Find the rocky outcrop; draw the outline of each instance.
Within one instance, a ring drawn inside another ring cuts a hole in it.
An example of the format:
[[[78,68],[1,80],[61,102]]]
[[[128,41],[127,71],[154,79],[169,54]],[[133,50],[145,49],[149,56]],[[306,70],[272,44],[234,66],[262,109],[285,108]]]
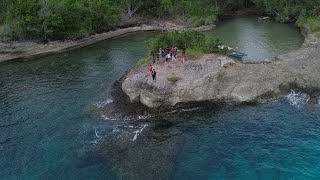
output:
[[[151,108],[158,108],[162,106],[174,106],[180,103],[207,101],[223,103],[249,103],[281,97],[291,86],[309,91],[320,89],[320,40],[311,34],[308,34],[301,49],[294,52],[276,57],[275,60],[267,63],[253,64],[246,64],[230,59],[229,57],[216,55],[206,55],[196,60],[190,60],[185,63],[179,62],[176,64],[166,63],[153,65],[157,72],[157,81],[153,82],[147,69],[147,65],[140,66],[129,71],[122,80],[122,89],[129,97],[132,102],[139,102]]]

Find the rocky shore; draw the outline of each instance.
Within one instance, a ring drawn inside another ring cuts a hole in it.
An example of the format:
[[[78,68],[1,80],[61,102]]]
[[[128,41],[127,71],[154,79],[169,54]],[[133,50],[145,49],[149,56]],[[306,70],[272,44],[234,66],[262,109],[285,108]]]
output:
[[[308,31],[308,29],[304,29],[305,42],[299,50],[286,54],[275,57],[273,61],[256,64],[244,64],[225,56],[210,54],[205,55],[195,60],[189,60],[185,63],[180,62],[177,64],[155,64],[154,67],[157,71],[158,80],[153,82],[148,72],[147,65],[143,65],[139,67],[131,69],[122,79],[121,84],[122,89],[129,98],[131,102],[139,102],[150,108],[170,107],[186,103],[207,101],[217,103],[230,103],[234,104],[247,103],[253,103],[278,98],[287,93],[292,88],[296,88],[313,94],[320,89],[320,40]]]

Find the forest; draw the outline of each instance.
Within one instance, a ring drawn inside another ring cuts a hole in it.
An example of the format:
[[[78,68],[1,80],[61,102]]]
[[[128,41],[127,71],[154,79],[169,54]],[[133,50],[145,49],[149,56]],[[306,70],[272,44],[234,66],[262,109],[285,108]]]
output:
[[[0,0],[0,30],[1,38],[5,37],[11,40],[40,40],[45,41],[52,40],[75,39],[87,36],[93,34],[108,31],[119,27],[124,18],[128,19],[138,17],[142,18],[145,23],[153,19],[162,20],[172,20],[182,24],[190,24],[197,26],[214,23],[226,13],[232,13],[238,10],[247,9],[251,9],[256,15],[267,15],[272,17],[277,21],[283,23],[297,23],[298,26],[309,25],[313,31],[320,31],[320,0],[218,0]]]

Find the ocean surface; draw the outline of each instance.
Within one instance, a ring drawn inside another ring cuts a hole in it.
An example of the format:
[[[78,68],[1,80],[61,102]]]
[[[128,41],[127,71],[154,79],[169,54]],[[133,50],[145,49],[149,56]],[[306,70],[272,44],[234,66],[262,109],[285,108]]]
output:
[[[264,104],[220,107],[209,105],[171,111],[149,116],[143,113],[132,116],[117,118],[111,118],[101,110],[114,103],[111,96],[113,82],[120,78],[126,70],[134,66],[139,59],[145,56],[147,51],[142,42],[152,37],[155,33],[136,33],[103,42],[83,49],[26,62],[17,62],[0,65],[0,179],[141,179],[285,179],[320,179],[320,103],[308,103],[309,95],[295,91],[290,91],[287,96],[280,100]]]

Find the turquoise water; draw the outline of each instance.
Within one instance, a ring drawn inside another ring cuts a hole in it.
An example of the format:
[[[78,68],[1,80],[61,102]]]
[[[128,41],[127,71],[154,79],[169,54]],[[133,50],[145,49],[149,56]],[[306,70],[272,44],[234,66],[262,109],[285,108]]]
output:
[[[263,61],[267,59],[271,59],[278,55],[283,54],[290,52],[299,48],[303,42],[304,38],[300,33],[299,29],[292,25],[280,24],[270,20],[258,20],[258,17],[252,16],[254,17],[243,17],[225,20],[213,30],[205,34],[214,36],[219,38],[222,44],[223,44],[236,49],[236,50],[248,54],[242,60],[245,62],[259,61]]]
[[[116,39],[83,49],[72,52],[28,62],[19,62],[0,66],[0,115],[0,179],[32,179],[37,178],[41,179],[72,178],[100,178],[110,174],[109,164],[91,152],[96,139],[95,128],[105,127],[108,131],[108,127],[102,118],[96,118],[87,112],[87,106],[105,100],[110,97],[110,91],[112,83],[121,77],[126,70],[133,66],[139,58],[144,57],[147,51],[143,44],[143,40],[150,38],[154,34],[140,34]]]
[[[226,108],[217,112],[211,112],[204,116],[192,118],[195,122],[190,124],[196,124],[196,128],[191,128],[187,130],[186,143],[182,148],[181,152],[178,156],[177,165],[177,169],[174,174],[175,179],[183,179],[185,178],[196,179],[302,179],[320,178],[320,112],[319,107],[314,107],[306,106],[298,108],[291,105],[285,101],[281,101],[262,105],[231,108]]]
[[[305,96],[295,95],[276,102],[249,106],[227,107],[216,107],[212,105],[161,113],[148,118],[145,113],[111,120],[101,109],[108,109],[108,105],[112,104],[111,91],[113,82],[121,77],[121,75],[147,53],[142,41],[155,35],[148,33],[139,33],[107,41],[87,48],[28,62],[20,62],[0,65],[0,179],[169,179],[316,179],[320,178],[320,106],[307,104]]]

